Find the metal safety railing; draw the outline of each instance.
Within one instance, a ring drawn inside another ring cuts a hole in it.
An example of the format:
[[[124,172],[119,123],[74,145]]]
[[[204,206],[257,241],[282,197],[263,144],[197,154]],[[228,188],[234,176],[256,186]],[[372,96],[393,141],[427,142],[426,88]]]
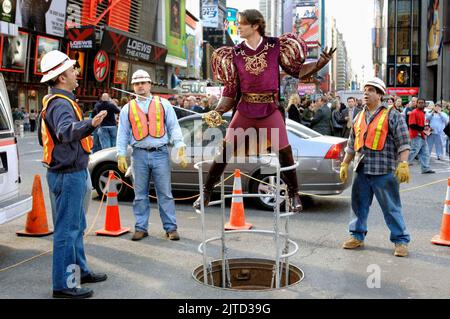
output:
[[[212,271],[208,265],[207,244],[219,240],[221,241],[222,279],[222,288],[232,288],[228,287],[231,281],[229,268],[228,266],[226,237],[231,235],[243,233],[260,234],[272,234],[275,242],[275,259],[273,288],[280,288],[282,275],[282,264],[284,264],[286,273],[285,278],[287,287],[289,280],[289,258],[298,252],[299,248],[298,244],[290,239],[289,226],[290,216],[295,215],[289,209],[288,192],[284,193],[286,209],[286,213],[281,214],[280,210],[281,198],[280,192],[281,186],[281,172],[296,169],[300,163],[296,162],[291,166],[281,168],[275,153],[259,155],[263,158],[270,158],[270,161],[265,164],[275,169],[276,184],[274,185],[276,190],[274,194],[239,194],[225,195],[224,178],[223,173],[221,176],[220,188],[221,200],[210,202],[208,206],[221,204],[222,214],[222,227],[220,236],[206,239],[205,213],[203,183],[203,165],[212,163],[212,160],[203,161],[195,164],[194,167],[198,170],[199,178],[200,200],[200,208],[195,211],[201,215],[202,242],[198,247],[198,252],[202,254],[203,262],[203,278],[204,284],[208,285],[208,276],[212,275],[207,272]],[[273,230],[257,230],[253,229],[247,230],[231,230],[225,231],[225,198],[244,197],[248,198],[265,197],[274,197],[275,199],[273,222]],[[280,231],[281,218],[285,218],[284,232]],[[294,248],[290,252],[290,245]],[[281,238],[284,237],[284,246]]]

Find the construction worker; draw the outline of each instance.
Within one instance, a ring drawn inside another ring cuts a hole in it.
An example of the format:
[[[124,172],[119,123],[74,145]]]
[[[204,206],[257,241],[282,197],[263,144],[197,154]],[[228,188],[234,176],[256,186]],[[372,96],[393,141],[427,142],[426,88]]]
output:
[[[373,78],[364,85],[364,99],[365,105],[362,111],[355,117],[347,146],[345,150],[346,154],[340,169],[340,176],[342,183],[347,181],[349,163],[354,159],[354,169],[356,173],[352,188],[351,204],[354,215],[349,225],[349,229],[351,236],[343,245],[343,249],[352,249],[363,246],[365,237],[367,233],[367,222],[369,211],[374,195],[380,204],[386,223],[391,232],[390,240],[395,244],[394,256],[404,257],[408,255],[407,246],[410,240],[410,236],[407,232],[402,213],[399,189],[399,183],[408,182],[410,177],[408,162],[408,157],[410,150],[410,144],[408,128],[402,115],[394,108],[382,103],[382,98],[386,93],[386,85],[380,78]]]
[[[77,289],[77,281],[74,274],[78,265],[81,276],[81,284],[103,281],[107,279],[106,274],[92,273],[88,267],[84,251],[83,234],[86,227],[85,209],[83,203],[87,189],[87,181],[88,175],[87,168],[92,145],[91,133],[101,124],[107,112],[101,112],[91,120],[83,120],[81,109],[75,101],[75,96],[72,92],[78,86],[77,77],[77,71],[72,67],[76,62],[63,53],[55,50],[45,54],[41,61],[41,69],[44,74],[40,82],[49,84],[51,93],[44,97],[42,111],[40,120],[39,139],[44,148],[44,157],[42,161],[47,168],[47,180],[51,196],[55,202],[52,208],[54,212],[53,265],[53,298],[87,298],[93,295],[92,289],[83,287]]]
[[[125,174],[128,168],[126,157],[128,144],[133,148],[131,156],[134,192],[133,212],[136,219],[135,232],[131,240],[136,241],[148,236],[148,224],[150,212],[149,191],[150,179],[153,178],[157,197],[160,216],[167,237],[171,240],[180,240],[177,228],[174,201],[171,190],[171,162],[168,147],[169,141],[173,139],[177,153],[176,158],[182,167],[186,167],[185,146],[181,130],[174,110],[169,101],[151,94],[151,78],[145,70],[137,70],[132,76],[132,83],[134,91],[138,96],[123,107],[120,114],[117,142],[118,169]]]

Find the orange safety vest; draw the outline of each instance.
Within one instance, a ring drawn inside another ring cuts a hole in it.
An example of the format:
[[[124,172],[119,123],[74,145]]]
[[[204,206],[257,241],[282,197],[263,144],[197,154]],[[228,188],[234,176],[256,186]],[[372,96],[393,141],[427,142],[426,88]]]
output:
[[[357,116],[355,121],[354,128],[355,137],[354,146],[355,151],[359,151],[364,145],[369,149],[379,151],[383,150],[387,137],[388,133],[389,113],[392,107],[388,107],[390,108],[385,108],[376,115],[369,125],[367,125],[365,117],[365,110],[361,111]]]
[[[136,141],[140,141],[149,136],[156,138],[162,138],[165,134],[165,114],[163,105],[162,105],[159,97],[155,96],[152,100],[149,107],[148,114],[145,114],[142,110],[138,105],[135,99],[131,100],[129,104],[129,119],[132,129],[133,136]]]
[[[79,121],[83,120],[82,112],[80,108],[76,102],[65,96],[61,94],[51,94],[43,97],[43,108],[41,114],[42,119],[41,122],[41,132],[43,148],[43,158],[42,162],[49,166],[52,160],[52,156],[55,144],[48,128],[45,120],[47,108],[51,100],[55,98],[61,98],[65,99],[70,102]],[[89,154],[93,146],[93,138],[90,136],[87,137],[82,139],[81,138],[80,143],[84,151]]]

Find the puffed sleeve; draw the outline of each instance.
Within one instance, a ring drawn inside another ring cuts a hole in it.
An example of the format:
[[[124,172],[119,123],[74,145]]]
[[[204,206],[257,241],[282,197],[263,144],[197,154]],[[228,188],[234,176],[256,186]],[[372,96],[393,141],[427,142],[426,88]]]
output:
[[[211,65],[213,73],[217,79],[224,84],[224,90],[222,96],[233,98],[235,98],[237,94],[238,85],[238,79],[237,70],[235,65],[233,61],[233,56],[234,52],[232,47],[221,47],[213,52],[212,57]]]
[[[298,78],[301,69],[305,61],[307,54],[307,46],[305,42],[298,36],[292,33],[287,33],[279,37],[280,45],[280,53],[279,62],[283,70],[290,75],[296,78]]]

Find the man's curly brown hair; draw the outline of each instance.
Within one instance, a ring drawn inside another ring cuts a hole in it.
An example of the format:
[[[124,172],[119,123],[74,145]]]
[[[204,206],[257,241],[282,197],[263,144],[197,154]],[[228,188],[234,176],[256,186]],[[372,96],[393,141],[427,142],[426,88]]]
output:
[[[250,24],[251,25],[258,25],[258,31],[262,37],[265,35],[265,29],[266,25],[265,20],[263,16],[258,10],[254,9],[248,9],[239,13],[240,17],[242,17],[244,21]]]

